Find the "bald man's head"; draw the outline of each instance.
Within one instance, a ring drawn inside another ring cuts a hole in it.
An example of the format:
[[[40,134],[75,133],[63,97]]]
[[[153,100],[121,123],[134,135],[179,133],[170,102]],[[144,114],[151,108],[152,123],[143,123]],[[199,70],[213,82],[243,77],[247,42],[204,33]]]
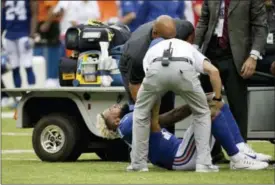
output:
[[[176,37],[176,26],[175,22],[172,17],[171,17],[167,15],[160,15],[155,21],[153,27],[152,36],[154,39],[157,38],[162,37],[166,39],[168,39]]]

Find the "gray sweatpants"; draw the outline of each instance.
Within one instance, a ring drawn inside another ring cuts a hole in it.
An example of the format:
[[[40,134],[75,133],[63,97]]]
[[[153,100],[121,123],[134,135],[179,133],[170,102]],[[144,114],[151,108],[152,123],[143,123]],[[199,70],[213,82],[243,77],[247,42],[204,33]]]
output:
[[[168,67],[163,67],[160,62],[155,62],[149,66],[144,79],[138,92],[133,115],[133,135],[132,140],[131,163],[134,169],[139,169],[147,166],[149,143],[151,116],[151,110],[158,99],[159,98],[168,91],[172,91],[183,98],[192,109],[194,130],[197,152],[198,153],[196,161],[197,164],[212,164],[211,160],[210,148],[211,124],[210,112],[205,94],[201,86],[197,73],[191,64],[184,62],[176,62],[172,61]]]

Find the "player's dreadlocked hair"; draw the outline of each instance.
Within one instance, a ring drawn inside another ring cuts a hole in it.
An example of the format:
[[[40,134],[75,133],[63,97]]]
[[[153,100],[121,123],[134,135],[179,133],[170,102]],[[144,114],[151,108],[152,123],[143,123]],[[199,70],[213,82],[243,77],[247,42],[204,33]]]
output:
[[[119,138],[119,135],[113,128],[109,123],[108,120],[105,119],[104,114],[105,113],[100,113],[102,114],[98,114],[97,117],[96,126],[99,131],[100,135],[105,138],[108,139],[114,139]],[[131,112],[128,104],[124,104],[121,109],[121,112],[119,116],[121,120],[127,113]]]
[[[108,128],[106,122],[109,121],[105,119],[103,115],[103,113],[97,115],[96,126],[101,136],[107,139],[114,139],[119,138],[119,134],[115,131]]]

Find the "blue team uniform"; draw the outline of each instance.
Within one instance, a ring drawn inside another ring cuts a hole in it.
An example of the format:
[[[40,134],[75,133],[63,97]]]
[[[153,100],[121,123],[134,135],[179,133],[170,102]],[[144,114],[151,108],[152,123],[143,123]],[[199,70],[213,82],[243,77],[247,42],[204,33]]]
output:
[[[159,132],[151,132],[150,134],[149,145],[149,153],[148,157],[152,164],[168,169],[172,169],[173,164],[179,147],[182,142],[182,139],[180,139],[176,138],[173,134],[169,133],[166,129],[163,129]],[[132,128],[133,112],[126,114],[122,119],[118,128],[118,132],[123,140],[130,145],[131,145],[132,139]]]
[[[184,17],[184,1],[176,0],[169,0],[167,1],[144,1],[144,2],[140,8],[140,10],[138,16],[143,18],[143,21],[144,23],[149,22],[155,20],[158,16],[163,15],[168,15],[172,17],[172,18],[176,18],[183,19]]]
[[[121,8],[122,14],[123,16],[128,15],[126,14],[133,12],[137,14],[135,15],[139,15],[140,8],[143,3],[143,2],[138,0],[134,0],[132,1],[121,1]],[[138,16],[127,26],[130,28],[131,32],[135,31],[138,27],[144,23],[140,16]]]
[[[148,157],[152,164],[168,169],[179,170],[189,170],[195,168],[196,149],[195,144],[194,133],[194,129],[192,124],[187,130],[184,135],[184,139],[179,139],[164,129],[159,132],[151,132],[149,140],[149,153]],[[229,156],[232,156],[239,152],[239,151],[236,145],[238,143],[245,143],[240,133],[239,129],[235,120],[232,114],[228,105],[224,103],[224,105],[221,109],[221,111],[215,118],[212,122],[212,128],[211,130],[213,135],[210,146],[213,147],[215,141],[214,137],[219,141]],[[127,114],[121,119],[120,124],[117,130],[123,140],[130,145],[132,141],[132,136],[133,112]],[[133,110],[133,106],[129,110]]]
[[[3,22],[4,28],[6,31],[6,38],[11,40],[15,40],[20,38],[22,37],[29,36],[30,32],[31,19],[31,15],[30,0],[23,0],[25,1],[19,0],[21,1],[6,1],[5,4],[3,12]]]

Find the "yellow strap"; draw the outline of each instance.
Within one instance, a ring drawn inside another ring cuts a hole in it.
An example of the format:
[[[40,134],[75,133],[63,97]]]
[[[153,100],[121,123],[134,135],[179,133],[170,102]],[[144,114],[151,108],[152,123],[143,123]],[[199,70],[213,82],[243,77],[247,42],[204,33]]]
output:
[[[103,23],[99,21],[93,19],[89,19],[87,24],[90,25],[98,26],[103,25]]]

